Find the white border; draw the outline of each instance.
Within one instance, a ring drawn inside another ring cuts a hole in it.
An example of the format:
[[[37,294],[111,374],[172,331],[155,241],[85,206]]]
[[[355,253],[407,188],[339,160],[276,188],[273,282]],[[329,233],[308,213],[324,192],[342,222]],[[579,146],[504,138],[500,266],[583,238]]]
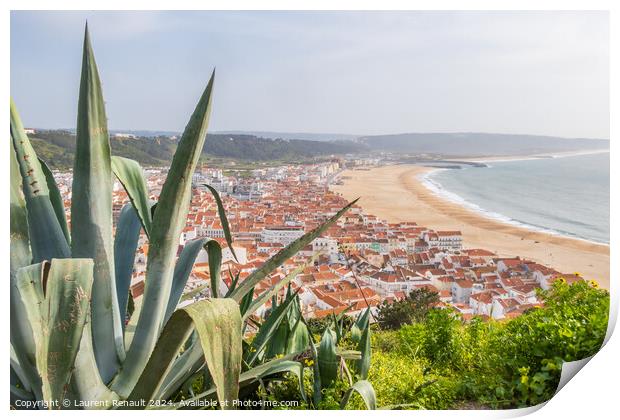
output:
[[[85,9],[92,10],[194,10],[201,9],[224,10],[275,10],[279,9],[298,10],[531,10],[610,10],[610,22],[611,46],[610,50],[611,75],[619,74],[618,53],[618,2],[594,0],[590,1],[560,0],[535,1],[529,0],[499,2],[486,0],[470,1],[445,0],[425,1],[386,0],[382,1],[356,0],[321,0],[307,1],[264,0],[260,2],[248,0],[208,1],[177,0],[170,2],[160,0],[140,1],[123,0],[91,1],[65,0],[61,1],[25,0],[21,1],[9,0],[2,3],[4,9],[0,26],[3,64],[0,68],[2,75],[2,108],[5,116],[9,110],[8,101],[10,81],[9,66],[5,58],[9,57],[10,10],[55,10]],[[620,343],[616,333],[592,360],[545,406],[529,416],[534,419],[552,418],[612,418],[618,396],[616,381],[620,376],[618,357],[620,353]],[[615,141],[618,117],[618,85],[611,76],[610,112],[612,117],[610,134],[611,142],[611,269],[612,309],[610,329],[615,325],[618,306],[617,285],[619,253],[615,246],[618,236],[617,215],[620,211],[618,203],[619,153]],[[389,412],[359,412],[354,415],[373,419],[385,416],[432,418],[500,418],[524,415],[524,411],[495,411],[481,412],[461,411],[423,412],[393,411]],[[5,270],[8,271],[9,238],[9,223],[3,223],[2,250]],[[4,168],[2,186],[3,197],[8,197],[9,174],[8,153],[3,153],[1,157]],[[290,415],[291,412],[270,412],[252,411],[249,415],[259,418],[270,418]],[[8,360],[8,321],[2,324],[5,339],[4,360]],[[314,418],[328,413],[306,412],[296,412],[295,416]],[[151,411],[148,416],[164,417],[189,414],[174,414],[169,412]],[[229,413],[204,413],[208,415],[241,417],[243,412]],[[5,321],[9,316],[8,294],[5,288]],[[2,396],[8,397],[8,380],[2,383]],[[9,216],[7,204],[2,207],[2,217],[6,221]],[[69,417],[80,416],[80,412],[63,412],[63,416]],[[8,138],[8,119],[4,119],[1,123]],[[16,416],[31,415],[23,412],[10,412]],[[94,417],[108,414],[93,413]],[[340,412],[333,415],[342,416],[346,414]],[[8,284],[8,272],[5,277]]]

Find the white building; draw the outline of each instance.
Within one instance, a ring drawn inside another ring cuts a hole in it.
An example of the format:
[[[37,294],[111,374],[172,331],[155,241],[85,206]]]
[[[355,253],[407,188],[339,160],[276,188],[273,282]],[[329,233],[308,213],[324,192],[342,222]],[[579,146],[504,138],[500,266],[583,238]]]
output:
[[[472,292],[473,283],[471,280],[461,279],[452,283],[451,294],[452,292],[453,301],[459,303],[469,303],[469,299]]]
[[[261,235],[261,241],[269,243],[281,243],[286,246],[300,237],[304,235],[304,231],[303,227],[297,226],[282,226],[280,227],[273,227],[264,229]]]
[[[312,252],[315,253],[319,251],[326,255],[337,257],[338,255],[338,241],[334,239],[330,238],[317,238],[311,242],[312,246]]]

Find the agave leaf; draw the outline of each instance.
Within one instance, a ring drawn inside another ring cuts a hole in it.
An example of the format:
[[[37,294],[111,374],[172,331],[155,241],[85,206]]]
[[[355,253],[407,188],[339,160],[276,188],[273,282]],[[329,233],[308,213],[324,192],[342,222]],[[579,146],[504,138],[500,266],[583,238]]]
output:
[[[244,372],[240,377],[240,387],[246,387],[259,379],[265,379],[273,375],[284,373],[291,373],[298,377],[299,390],[303,400],[306,401],[307,399],[305,392],[303,381],[304,376],[303,374],[304,368],[302,363],[282,358],[280,359],[276,359]]]
[[[217,241],[213,240],[210,240],[206,242],[208,257],[209,265],[211,296],[216,298],[219,297],[219,287],[221,283],[221,272],[222,254],[221,247]]]
[[[191,335],[195,327],[204,353],[207,366],[216,388],[219,400],[229,402],[224,408],[230,408],[238,395],[238,385],[241,366],[241,320],[238,305],[233,300],[224,298],[199,301],[176,311],[167,323],[145,368],[129,398],[130,401],[151,400],[163,383],[165,377],[169,371],[173,361],[183,345]]]
[[[287,299],[293,299],[292,303],[287,310],[287,314],[280,324],[276,332],[270,341],[266,353],[266,357],[270,358],[276,355],[285,354],[294,354],[299,353],[307,349],[309,342],[308,334],[304,324],[301,319],[302,318],[298,295],[293,296],[290,284],[287,293]]]
[[[191,197],[192,176],[203,149],[211,106],[211,97],[214,77],[213,74],[187,125],[179,143],[153,215],[144,294],[143,298],[144,304],[123,369],[113,382],[113,388],[123,395],[127,395],[136,383],[154,348],[163,326],[173,281],[174,263],[182,230],[186,223]]]
[[[17,274],[17,288],[24,305],[27,309],[27,316],[33,328],[36,351],[36,364],[42,379],[42,394],[45,401],[63,400],[67,395],[77,353],[89,310],[89,299],[93,278],[93,262],[89,259],[55,259],[50,263],[40,263],[20,269]]]
[[[18,400],[22,405],[24,401],[35,401],[34,395],[26,389],[20,381],[15,372],[12,365],[11,370],[10,395],[10,405],[12,408],[16,406]]]
[[[357,349],[361,354],[361,359],[355,362],[355,370],[359,375],[361,379],[367,379],[371,361],[371,336],[369,321],[369,317],[370,309],[368,308],[361,319],[361,325],[363,328],[360,339],[357,345]]]
[[[188,242],[182,250],[175,267],[172,286],[165,317],[166,323],[176,308],[179,302],[188,279],[190,275],[197,257],[201,249],[206,248],[208,255],[212,293],[212,297],[217,297],[217,288],[220,283],[220,275],[222,255],[220,244],[215,240],[210,238],[200,238]]]
[[[225,296],[223,297],[230,297],[230,295],[235,289],[238,283],[240,276],[240,271],[239,273],[238,271],[236,275],[233,275],[229,266],[228,270],[229,274],[229,276],[231,279],[231,284]]]
[[[344,317],[349,310],[356,304],[352,303],[339,314],[337,316],[334,311],[331,313],[332,317],[332,322],[333,328],[336,333],[336,343],[338,344],[345,335],[344,330]],[[352,325],[352,338],[354,342],[356,342],[355,331],[353,331],[356,327]]]
[[[341,402],[340,407],[342,410],[346,407],[353,393],[353,392],[357,392],[362,398],[368,410],[376,410],[376,397],[375,392],[370,382],[364,380],[360,380],[347,390]]]
[[[88,327],[89,321],[84,329],[75,361],[75,367],[72,379],[71,390],[74,395],[76,400],[84,401],[105,403],[107,405],[92,405],[96,408],[100,409],[112,407],[112,400],[120,400],[119,396],[108,388],[101,378],[97,365],[94,352],[92,334],[92,329]],[[90,313],[87,318],[90,319]]]
[[[318,363],[320,375],[321,385],[324,388],[328,388],[333,382],[336,379],[339,365],[338,357],[335,342],[335,333],[329,328],[327,328],[324,333],[319,344],[318,355]]]
[[[22,179],[19,170],[15,150],[11,146],[10,157],[11,182],[10,201],[10,268],[11,278],[15,277],[16,269],[29,265],[32,259],[30,251],[28,232],[28,225],[26,204],[22,190]]]
[[[22,181],[14,148],[11,146],[10,156],[11,182],[10,207],[10,336],[11,348],[15,350],[15,357],[18,362],[23,373],[23,382],[27,382],[29,386],[36,393],[37,398],[41,398],[40,385],[40,379],[36,367],[35,347],[33,333],[26,314],[27,309],[20,298],[17,288],[17,269],[30,265],[32,259],[28,236],[27,210],[22,190]]]
[[[194,342],[191,347],[182,353],[173,363],[170,370],[164,379],[160,388],[156,393],[155,399],[167,399],[192,375],[200,369],[205,362],[203,350],[199,342]]]
[[[351,327],[352,340],[355,344],[359,343],[362,337],[362,332],[369,323],[369,317],[370,313],[368,308],[367,310],[360,314],[358,316],[356,320]]]
[[[301,308],[299,300],[299,296],[295,297],[295,301],[291,307],[288,312],[288,316],[287,317],[289,330],[292,331],[293,329],[299,321],[301,316]],[[288,286],[287,294],[288,296],[292,292],[292,288],[290,282]]]
[[[369,324],[370,314],[370,310],[368,307],[358,318],[355,323],[361,331],[362,330]]]
[[[249,366],[254,365],[257,360],[262,357],[267,345],[272,345],[273,337],[277,333],[278,328],[285,318],[289,307],[292,305],[297,294],[295,294],[286,300],[274,310],[270,314],[260,327],[250,346],[249,350],[244,359]]]
[[[21,299],[28,304],[29,312],[25,317],[30,321],[37,340],[37,365],[40,370],[40,364],[45,362],[45,357],[40,357],[39,351],[47,336],[45,331],[50,329],[44,324],[45,316],[49,319],[49,315],[53,311],[48,310],[45,314],[41,313],[40,305],[44,306],[43,310],[50,305],[54,305],[61,310],[67,307],[59,305],[57,301],[47,303],[43,286],[52,281],[58,282],[56,272],[59,272],[62,278],[62,282],[77,283],[76,295],[81,294],[81,286],[78,281],[73,281],[71,274],[65,274],[72,262],[78,261],[76,270],[84,269],[84,261],[91,266],[87,270],[85,279],[79,274],[81,280],[89,279],[92,283],[92,260],[61,259],[56,261],[55,271],[50,270],[50,264],[47,262],[26,267],[20,273],[30,284],[24,287],[28,293],[17,292]],[[63,392],[68,392],[73,400],[106,402],[110,406],[112,400],[118,399],[118,396],[109,390],[102,381],[96,363],[92,346],[92,340],[91,329],[86,326],[82,329],[81,337],[79,341],[79,352],[75,343],[65,343],[69,358],[75,355],[73,365],[69,365],[70,385],[62,384]],[[70,307],[72,312],[68,312],[70,321],[78,323],[75,315],[79,313],[81,302],[79,306],[75,298]],[[70,283],[69,287],[65,287],[64,298],[71,297],[69,288],[73,286]],[[90,312],[87,307],[84,323],[88,323]],[[56,325],[64,329],[67,323],[60,320]],[[41,392],[41,380],[39,375],[38,392]],[[56,358],[57,351],[51,357]],[[36,301],[36,306],[32,303]]]
[[[314,338],[311,331],[304,318],[302,317],[301,319],[305,326],[307,331],[310,342],[310,348],[312,356],[313,364],[312,366],[313,370],[313,398],[312,402],[316,408],[322,399],[322,394],[321,389],[322,389],[320,369],[319,364],[319,360],[317,348]]]
[[[231,294],[231,298],[240,301],[246,295],[248,291],[262,280],[269,274],[291,257],[293,256],[313,240],[319,236],[341,217],[349,208],[357,202],[357,199],[343,208],[321,225],[294,241],[285,248],[281,250],[267,261],[258,269],[248,276],[240,286]]]
[[[181,298],[180,298],[179,302],[182,302],[193,298],[201,293],[201,292],[210,287],[210,284],[206,283],[204,284],[196,287],[196,288],[189,292],[182,294]]]
[[[50,198],[50,193],[45,175],[35,152],[25,132],[15,105],[11,99],[10,114],[10,127],[12,144],[22,181],[22,188],[27,209],[28,233],[32,255],[32,262],[36,263],[53,258],[68,258],[70,254],[69,245],[60,225]]]
[[[64,205],[64,200],[63,200],[59,190],[52,172],[48,166],[43,160],[39,158],[39,162],[46,179],[48,189],[51,203],[66,240],[69,245],[70,243],[70,235],[67,223]]]
[[[133,302],[133,312],[130,319],[125,328],[125,347],[128,348],[130,347],[132,342],[140,312],[141,312],[142,308],[143,296],[139,296],[135,298],[131,297],[131,301]],[[128,296],[132,296],[130,292]]]
[[[251,288],[249,292],[243,297],[240,303],[240,310],[242,314],[248,314],[246,318],[244,318],[245,321],[243,325],[243,330],[244,334],[247,327],[249,319],[255,324],[257,324],[256,321],[251,318],[251,313],[249,313],[249,308],[253,301],[254,295],[254,288]],[[272,310],[276,307],[272,306]]]
[[[129,197],[132,204],[136,210],[137,214],[147,236],[147,238],[150,234],[152,221],[151,212],[151,207],[146,183],[142,169],[137,161],[117,156],[112,156],[111,159],[112,170],[123,186]]]
[[[207,184],[202,184],[207,187],[214,197],[217,205],[218,213],[219,218],[222,225],[225,237],[227,244],[230,249],[233,256],[237,262],[239,261],[235,253],[234,249],[232,245],[233,241],[230,229],[229,224],[223,204],[217,190],[211,186]]]
[[[286,348],[286,353],[295,354],[304,351],[309,347],[310,341],[307,330],[301,319],[299,319],[288,335],[288,340]]]
[[[307,401],[303,381],[303,374],[304,368],[302,364],[285,357],[284,358],[272,360],[242,373],[239,378],[239,385],[240,389],[248,388],[251,385],[275,375],[279,375],[285,373],[290,373],[295,375],[298,379],[300,394],[303,400]],[[172,407],[177,409],[187,407],[192,403],[196,401],[210,399],[216,396],[216,388],[210,388],[210,389],[183,402],[174,404]]]
[[[286,350],[290,331],[289,332],[288,317],[288,310],[287,312],[273,334],[268,341],[264,353],[263,360],[267,360],[287,354]]]
[[[75,157],[73,175],[71,217],[72,257],[77,258],[92,258],[94,262],[94,278],[92,298],[92,327],[95,355],[100,372],[104,381],[109,381],[117,371],[124,356],[123,331],[116,293],[112,227],[112,179],[110,147],[104,101],[98,72],[87,27],[85,31],[78,108]]]
[[[354,323],[351,327],[351,339],[353,343],[359,343],[361,339],[362,333],[358,326]]]
[[[11,381],[11,385],[21,384],[22,389],[31,393],[32,387],[28,378],[21,366],[14,349],[13,345],[11,343],[10,348],[10,364],[11,372],[10,370]]]
[[[244,320],[255,312],[266,302],[272,297],[276,295],[281,288],[285,285],[290,284],[291,281],[307,267],[307,265],[303,265],[292,271],[287,275],[273,285],[254,300],[252,302],[245,312],[242,315],[242,319]]]
[[[360,360],[362,356],[361,355],[360,351],[356,350],[352,350],[342,349],[337,348],[336,352],[339,357],[346,360]]]
[[[116,292],[123,330],[125,327],[125,319],[127,314],[131,280],[134,268],[135,256],[142,226],[141,222],[135,209],[132,204],[126,204],[122,209],[118,218],[116,233],[114,240],[115,276]]]
[[[353,379],[347,364],[344,358],[341,357],[340,362],[341,377],[345,376],[350,386],[354,385],[353,384]]]

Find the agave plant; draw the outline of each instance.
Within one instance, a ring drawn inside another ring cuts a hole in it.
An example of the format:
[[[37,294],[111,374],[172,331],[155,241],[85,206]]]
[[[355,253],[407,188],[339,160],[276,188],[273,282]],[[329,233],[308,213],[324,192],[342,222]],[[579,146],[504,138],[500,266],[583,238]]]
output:
[[[210,113],[214,79],[212,75],[182,135],[157,202],[151,203],[142,169],[136,161],[111,155],[102,89],[89,35],[86,27],[79,95],[70,228],[67,222],[60,193],[49,167],[37,157],[11,100],[11,253],[10,257],[11,358],[11,397],[13,402],[46,402],[49,408],[102,407],[123,407],[144,408],[142,401],[166,400],[198,373],[204,375],[220,401],[233,401],[238,397],[240,388],[252,378],[293,369],[299,365],[285,364],[286,360],[267,361],[277,345],[270,341],[279,330],[283,315],[296,299],[291,294],[259,329],[250,346],[242,338],[251,314],[294,277],[292,273],[259,296],[254,296],[254,286],[322,233],[350,208],[353,202],[275,255],[240,283],[237,278],[225,297],[217,295],[221,269],[221,247],[213,238],[199,238],[187,244],[177,260],[177,249],[191,201],[192,176],[204,146]],[[204,248],[209,254],[211,298],[177,308],[198,251]],[[129,290],[136,249],[141,230],[149,242],[144,294],[133,303]],[[121,183],[131,200],[121,211],[114,235],[112,216],[112,190],[115,176]],[[299,319],[288,318],[288,326],[294,329],[290,352],[299,351],[310,337],[304,335]],[[220,198],[214,189],[209,188],[215,197],[228,246],[233,240]],[[132,331],[123,324],[128,312],[131,316]],[[251,347],[258,356],[248,356]]]
[[[339,377],[349,386],[342,395],[341,408],[346,408],[353,393],[358,393],[368,409],[376,409],[376,396],[371,383],[367,381],[371,353],[370,340],[369,309],[360,314],[348,333],[352,341],[356,346],[356,350],[347,350],[339,346],[347,333],[343,328],[342,315],[333,317],[333,322],[324,332],[319,343],[315,343],[312,335],[301,312],[299,297],[289,286],[286,294],[279,303],[274,295],[271,311],[259,326],[253,339],[244,346],[243,363],[247,370],[240,374],[240,393],[246,395],[254,391],[259,387],[266,389],[266,384],[273,380],[281,380],[284,374],[291,374],[297,377],[301,399],[310,407],[318,408],[325,390],[334,386]],[[191,398],[172,404],[168,407],[181,408],[188,407],[200,400],[210,401],[210,406],[218,396],[216,386],[208,386],[195,393],[188,387]],[[311,384],[312,398],[307,397],[304,383],[306,364],[312,366]],[[347,362],[351,363],[351,371]]]

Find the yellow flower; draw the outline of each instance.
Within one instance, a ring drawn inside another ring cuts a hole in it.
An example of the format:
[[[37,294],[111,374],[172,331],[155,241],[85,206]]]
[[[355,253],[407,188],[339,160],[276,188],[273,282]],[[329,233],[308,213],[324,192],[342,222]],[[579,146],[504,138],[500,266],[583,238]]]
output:
[[[591,280],[587,283],[593,288],[598,288],[599,286],[598,282],[595,280]]]
[[[314,360],[312,359],[305,359],[304,361],[305,365],[309,367],[313,365],[314,364]]]
[[[565,283],[566,283],[566,279],[564,277],[560,277],[558,280],[560,281],[558,282]]]
[[[581,274],[579,272],[575,272],[574,275],[580,277],[581,277]]]

